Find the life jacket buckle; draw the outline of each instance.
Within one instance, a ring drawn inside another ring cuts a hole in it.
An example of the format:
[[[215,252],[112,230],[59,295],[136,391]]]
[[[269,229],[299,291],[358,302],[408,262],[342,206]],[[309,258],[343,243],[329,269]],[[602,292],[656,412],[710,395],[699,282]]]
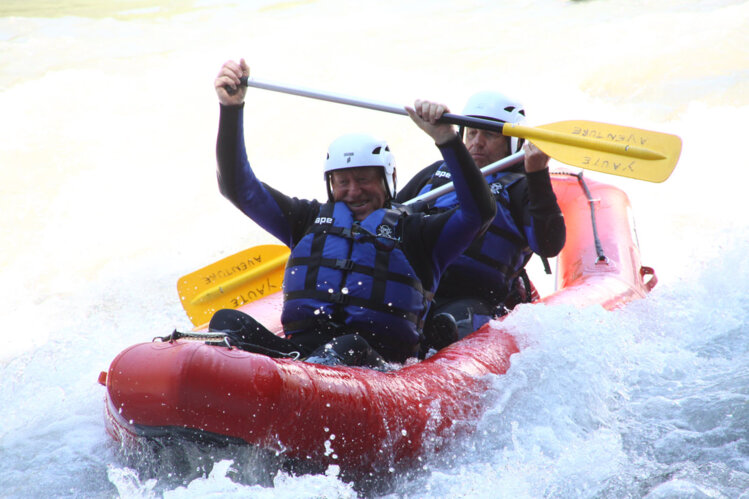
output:
[[[346,305],[349,303],[349,299],[350,297],[346,294],[340,292],[336,292],[331,294],[330,297],[331,302],[338,303],[336,304]]]
[[[337,269],[349,271],[353,269],[354,268],[354,264],[353,260],[347,259],[336,259],[335,264],[335,268]]]

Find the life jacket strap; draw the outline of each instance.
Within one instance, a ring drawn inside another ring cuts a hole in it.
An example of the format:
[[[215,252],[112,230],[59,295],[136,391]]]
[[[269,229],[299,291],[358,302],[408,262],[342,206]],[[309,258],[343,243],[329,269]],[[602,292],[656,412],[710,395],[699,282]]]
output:
[[[370,276],[384,276],[386,280],[397,282],[408,285],[421,293],[425,293],[421,282],[418,278],[383,270],[377,270],[376,268],[357,264],[353,261],[348,259],[318,258],[314,257],[297,257],[289,260],[287,266],[291,267],[296,266],[309,266],[314,264],[318,264],[323,267],[357,273]]]
[[[376,303],[368,299],[363,298],[340,292],[332,293],[320,290],[302,290],[294,292],[284,293],[285,300],[288,301],[299,299],[312,299],[333,304],[358,306],[364,308],[393,315],[406,320],[414,324],[420,329],[422,321],[420,317],[416,314],[393,306],[381,303]],[[286,331],[291,331],[295,329],[290,324],[285,326]]]

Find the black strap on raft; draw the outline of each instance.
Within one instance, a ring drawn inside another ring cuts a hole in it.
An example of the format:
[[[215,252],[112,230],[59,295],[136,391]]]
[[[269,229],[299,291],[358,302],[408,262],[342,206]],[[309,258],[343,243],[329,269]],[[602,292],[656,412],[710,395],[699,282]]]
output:
[[[297,361],[301,356],[300,352],[295,352],[286,353],[258,345],[240,341],[234,338],[225,332],[193,332],[183,333],[175,329],[171,334],[163,337],[154,337],[152,341],[160,340],[158,341],[172,343],[177,340],[182,339],[193,341],[202,341],[209,345],[224,346],[228,348],[234,347],[244,351],[261,354],[273,358],[290,358]]]
[[[552,272],[549,261],[547,257],[541,256],[539,255],[542,261],[544,270],[547,275],[551,275],[553,273]]]
[[[233,339],[230,339],[230,343],[241,350],[264,355],[273,358],[289,358],[293,360],[298,360],[301,356],[301,352],[297,351],[294,351],[287,353],[272,349],[255,344],[240,341]]]
[[[218,344],[230,347],[229,339],[225,332],[191,332],[185,333],[174,329],[171,334],[163,337],[158,336],[154,337],[152,341],[157,341],[173,343],[175,340],[184,339],[194,341],[203,341],[209,344]]]
[[[532,294],[532,285],[526,270],[523,268],[518,277],[522,282],[525,290],[525,294],[522,298],[524,303],[528,303],[532,302],[533,298]]]
[[[578,173],[554,172],[557,175],[569,175],[577,177],[579,183],[585,194],[590,207],[592,228],[595,247],[597,255],[597,262],[607,262],[608,258],[606,257],[598,234],[595,213],[595,204],[598,200],[594,199],[583,178],[583,173],[582,171]]]
[[[595,202],[598,201],[594,199],[583,178],[583,173],[582,171],[576,174],[579,183],[584,191],[589,204],[591,215],[592,230],[593,234],[595,247],[597,255],[597,262],[607,262],[608,260],[604,253],[598,234],[595,213]]]

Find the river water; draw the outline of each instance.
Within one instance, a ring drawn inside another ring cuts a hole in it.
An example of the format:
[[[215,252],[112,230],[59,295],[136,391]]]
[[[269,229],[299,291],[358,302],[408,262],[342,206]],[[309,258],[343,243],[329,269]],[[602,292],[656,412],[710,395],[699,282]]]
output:
[[[746,217],[744,130],[749,114],[749,2],[741,0],[658,0],[380,1],[306,0],[293,1],[3,0],[0,8],[0,220],[0,497],[355,497],[358,493],[330,468],[326,474],[297,476],[271,469],[269,480],[236,480],[236,467],[270,466],[250,456],[242,463],[188,449],[203,467],[187,477],[144,470],[128,460],[104,432],[103,389],[95,380],[117,353],[129,345],[190,326],[175,291],[177,277],[250,246],[274,241],[222,198],[216,189],[214,153],[218,108],[211,81],[225,59],[246,57],[256,78],[398,104],[422,97],[444,101],[457,113],[468,95],[480,89],[497,89],[522,99],[532,125],[579,118],[679,134],[685,142],[682,156],[670,180],[655,184],[592,173],[585,175],[622,187],[632,200],[644,265],[655,267],[660,282],[649,297],[614,312],[553,307],[523,307],[507,321],[523,346],[507,375],[497,379],[477,432],[441,454],[428,457],[422,474],[394,477],[383,494],[393,497],[749,498],[749,226]],[[403,181],[438,156],[428,138],[404,117],[250,89],[246,111],[248,154],[262,180],[291,194],[324,197],[321,169],[326,144],[343,132],[366,131],[389,139]],[[530,274],[544,293],[554,288],[533,261]]]

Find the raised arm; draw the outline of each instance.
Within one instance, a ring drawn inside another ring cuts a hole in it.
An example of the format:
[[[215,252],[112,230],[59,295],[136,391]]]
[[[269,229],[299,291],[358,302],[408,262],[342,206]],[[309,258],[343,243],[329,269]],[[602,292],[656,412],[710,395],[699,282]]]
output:
[[[314,212],[313,202],[289,197],[259,181],[253,172],[246,154],[243,126],[243,109],[246,87],[239,86],[239,77],[249,75],[249,68],[243,59],[238,63],[230,60],[224,64],[214,82],[220,105],[219,129],[216,147],[217,163],[217,176],[220,192],[246,215],[285,244],[292,246],[297,239],[308,214]]]
[[[487,183],[465,147],[453,126],[438,121],[442,114],[449,111],[446,106],[425,101],[416,101],[414,108],[405,108],[417,125],[434,139],[449,169],[459,203],[455,211],[449,213],[449,218],[440,231],[434,244],[433,258],[439,273],[468,247],[475,237],[483,233],[491,223],[496,213],[496,204]]]

